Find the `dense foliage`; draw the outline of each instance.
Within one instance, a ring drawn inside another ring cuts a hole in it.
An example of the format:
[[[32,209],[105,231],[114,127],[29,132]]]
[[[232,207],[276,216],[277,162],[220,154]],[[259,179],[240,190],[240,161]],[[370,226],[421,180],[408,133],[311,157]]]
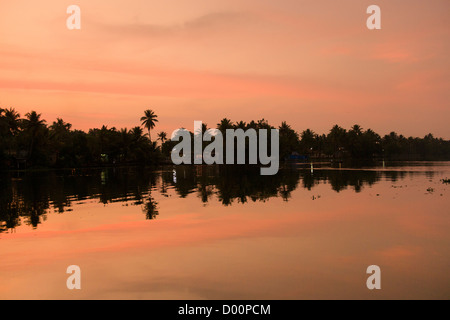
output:
[[[137,126],[129,130],[125,128],[119,130],[105,126],[86,132],[72,129],[72,125],[59,118],[50,125],[37,112],[31,111],[22,118],[13,108],[5,109],[0,108],[0,168],[61,167],[83,167],[109,165],[149,165],[169,161],[172,148],[176,143],[170,140],[164,131],[157,134],[160,144],[150,139],[150,130],[156,126],[157,116],[152,110],[146,110],[141,120],[143,126]],[[318,135],[309,128],[299,133],[284,121],[278,128],[280,136],[280,159],[317,158],[370,159],[379,158],[403,160],[431,160],[450,159],[450,141],[436,138],[430,133],[423,138],[405,137],[394,132],[382,137],[370,129],[363,130],[358,124],[347,130],[336,125],[326,134]],[[228,129],[269,129],[274,128],[265,120],[246,122],[233,122],[225,117],[215,127],[223,132]],[[206,131],[208,127],[204,123],[202,131]]]
[[[104,126],[99,129],[91,129],[87,132],[72,129],[72,125],[59,118],[49,126],[35,111],[26,114],[24,119],[13,109],[0,109],[0,162],[3,166],[11,168],[34,167],[77,167],[126,164],[154,164],[161,161],[161,154],[156,142],[152,142],[142,128],[138,126],[129,130],[125,128],[119,130]]]

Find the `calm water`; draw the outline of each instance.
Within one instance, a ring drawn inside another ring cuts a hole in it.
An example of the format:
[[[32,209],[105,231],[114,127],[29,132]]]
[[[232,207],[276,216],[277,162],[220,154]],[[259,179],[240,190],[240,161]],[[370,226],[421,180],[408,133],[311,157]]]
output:
[[[409,162],[358,168],[332,168],[324,164],[311,170],[310,165],[285,168],[275,177],[262,177],[255,173],[211,167],[169,167],[153,171],[134,168],[9,174],[0,176],[0,299],[320,299],[450,299],[450,186],[440,179],[450,178],[450,162],[418,163]],[[70,292],[66,286],[66,267],[77,264],[82,270],[82,290]],[[366,288],[367,267],[374,264],[380,266],[382,289],[371,291]]]

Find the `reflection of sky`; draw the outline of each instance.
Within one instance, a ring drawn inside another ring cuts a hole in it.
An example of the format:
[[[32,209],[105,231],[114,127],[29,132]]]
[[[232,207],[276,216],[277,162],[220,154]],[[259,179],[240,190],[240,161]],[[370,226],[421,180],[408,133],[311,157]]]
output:
[[[168,190],[168,198],[156,192],[151,193],[159,205],[159,215],[156,220],[144,220],[141,206],[133,206],[123,202],[117,202],[106,205],[91,201],[73,205],[73,213],[47,214],[47,220],[34,230],[26,226],[17,227],[15,232],[0,235],[0,249],[2,256],[0,274],[4,275],[0,289],[0,298],[147,298],[151,299],[292,298],[447,298],[450,285],[448,248],[450,244],[448,232],[450,224],[446,209],[450,204],[447,185],[441,183],[436,176],[431,182],[425,175],[418,173],[407,179],[392,181],[384,179],[355,193],[351,188],[336,193],[325,183],[320,183],[310,190],[297,188],[287,203],[280,198],[271,198],[267,201],[225,206],[216,201],[211,201],[203,208],[197,194],[193,193],[184,198],[177,197],[173,188]],[[82,268],[82,291],[70,293],[65,287],[65,268],[74,263]],[[373,264],[380,265],[382,272],[382,291],[370,292],[365,288],[366,267]],[[431,187],[434,192],[426,192]]]

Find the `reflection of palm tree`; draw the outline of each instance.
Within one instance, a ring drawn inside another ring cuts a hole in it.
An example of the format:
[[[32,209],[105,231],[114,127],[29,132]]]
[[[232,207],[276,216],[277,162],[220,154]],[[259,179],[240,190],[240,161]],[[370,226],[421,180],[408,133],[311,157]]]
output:
[[[158,214],[159,216],[159,212],[157,206],[158,204],[150,195],[149,198],[147,202],[145,203],[144,208],[144,213],[146,214],[146,218],[149,220],[151,220],[155,219]]]
[[[214,187],[204,182],[203,182],[199,184],[197,188],[198,190],[198,194],[201,199],[201,200],[203,203],[207,203],[209,199],[210,198],[211,198],[214,193]]]
[[[166,183],[164,179],[161,179],[161,185],[160,190],[161,194],[167,197],[167,187]]]
[[[156,122],[158,122],[157,117],[158,117],[153,111],[149,109],[144,112],[145,115],[140,119],[142,123],[142,125],[148,130],[149,136],[150,141],[151,139],[150,130],[154,128],[156,126]]]

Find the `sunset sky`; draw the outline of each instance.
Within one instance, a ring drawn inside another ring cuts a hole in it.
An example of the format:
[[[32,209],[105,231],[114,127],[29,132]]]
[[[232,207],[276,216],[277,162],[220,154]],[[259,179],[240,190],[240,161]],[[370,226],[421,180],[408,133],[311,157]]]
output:
[[[171,132],[180,126],[193,130],[193,120],[201,120],[213,128],[222,117],[247,121],[265,118],[274,126],[285,120],[300,132],[308,127],[318,133],[327,133],[335,123],[347,128],[356,123],[384,135],[394,130],[407,136],[423,136],[429,132],[450,140],[450,85],[449,81],[450,25],[450,0],[417,1],[353,0],[330,1],[316,0],[184,0],[164,1],[142,0],[115,1],[97,0],[16,0],[12,1],[0,0],[0,107],[15,107],[22,115],[36,109],[50,123],[59,117],[83,130],[104,125],[130,128],[137,125],[145,109],[154,109],[160,121],[155,130]],[[367,7],[373,4],[380,5],[382,14],[382,30],[367,30]],[[81,7],[81,30],[68,30],[66,26],[67,8],[71,3]]]

